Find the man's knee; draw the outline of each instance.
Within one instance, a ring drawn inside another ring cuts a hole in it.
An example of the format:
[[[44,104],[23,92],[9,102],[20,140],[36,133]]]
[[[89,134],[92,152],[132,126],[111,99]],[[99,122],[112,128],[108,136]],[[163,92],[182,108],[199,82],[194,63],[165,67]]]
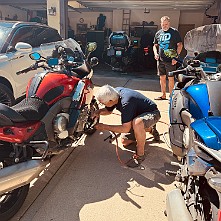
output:
[[[160,79],[166,79],[166,74],[161,74],[160,77]]]
[[[144,124],[142,118],[137,117],[137,118],[134,119],[132,123],[132,126],[134,131],[138,129],[142,129],[143,128],[144,130]]]
[[[166,83],[166,75],[161,75],[160,77],[160,81]]]
[[[174,77],[172,76],[169,77],[168,75],[168,80],[170,81],[174,81]]]

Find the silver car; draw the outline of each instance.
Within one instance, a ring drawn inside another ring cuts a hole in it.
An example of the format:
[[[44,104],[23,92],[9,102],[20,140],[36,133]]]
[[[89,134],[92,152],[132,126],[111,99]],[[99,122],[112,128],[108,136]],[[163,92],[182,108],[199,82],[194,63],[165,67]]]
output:
[[[62,39],[57,30],[45,25],[40,24],[33,22],[4,21],[0,21],[0,102],[9,105],[13,105],[16,99],[25,95],[25,91],[29,80],[38,71],[32,71],[22,75],[18,75],[15,73],[30,66],[33,62],[29,57],[30,52],[40,51],[40,45],[46,43],[61,41]],[[29,44],[22,44],[27,43]]]

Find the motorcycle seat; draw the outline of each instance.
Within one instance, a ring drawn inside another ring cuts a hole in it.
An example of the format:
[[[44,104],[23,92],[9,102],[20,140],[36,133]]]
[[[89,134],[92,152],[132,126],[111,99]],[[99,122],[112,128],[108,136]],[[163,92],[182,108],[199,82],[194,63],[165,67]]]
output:
[[[4,104],[0,103],[0,126],[9,126],[14,124],[15,123],[21,123],[31,121],[38,121],[42,119],[45,116],[49,109],[49,106],[42,100],[38,98],[30,97],[31,98],[26,98],[24,99],[19,103],[11,107],[8,106]]]

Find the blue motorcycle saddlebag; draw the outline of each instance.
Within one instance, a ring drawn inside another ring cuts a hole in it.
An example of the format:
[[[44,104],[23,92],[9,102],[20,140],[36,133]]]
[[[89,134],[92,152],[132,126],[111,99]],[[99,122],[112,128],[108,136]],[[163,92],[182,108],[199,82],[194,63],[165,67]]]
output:
[[[184,157],[186,153],[186,150],[183,144],[183,136],[184,126],[182,120],[181,121],[180,111],[185,108],[187,104],[186,105],[187,100],[183,95],[180,89],[175,86],[175,90],[174,88],[170,102],[170,109],[169,107],[170,114],[169,112],[170,120],[169,132],[170,142],[171,148],[174,154],[180,157]]]

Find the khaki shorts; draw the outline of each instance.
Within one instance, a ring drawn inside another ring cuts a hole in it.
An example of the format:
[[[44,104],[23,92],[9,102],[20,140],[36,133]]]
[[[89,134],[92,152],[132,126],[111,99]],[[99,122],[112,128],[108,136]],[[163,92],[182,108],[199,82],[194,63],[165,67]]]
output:
[[[147,129],[153,126],[158,122],[161,117],[160,112],[161,111],[157,110],[152,112],[147,112],[142,114],[138,116],[137,117],[137,118],[141,118],[144,124],[145,129]],[[121,136],[122,139],[126,139],[136,141],[135,134],[134,135],[134,131],[131,127],[131,129],[129,133],[122,133]]]

